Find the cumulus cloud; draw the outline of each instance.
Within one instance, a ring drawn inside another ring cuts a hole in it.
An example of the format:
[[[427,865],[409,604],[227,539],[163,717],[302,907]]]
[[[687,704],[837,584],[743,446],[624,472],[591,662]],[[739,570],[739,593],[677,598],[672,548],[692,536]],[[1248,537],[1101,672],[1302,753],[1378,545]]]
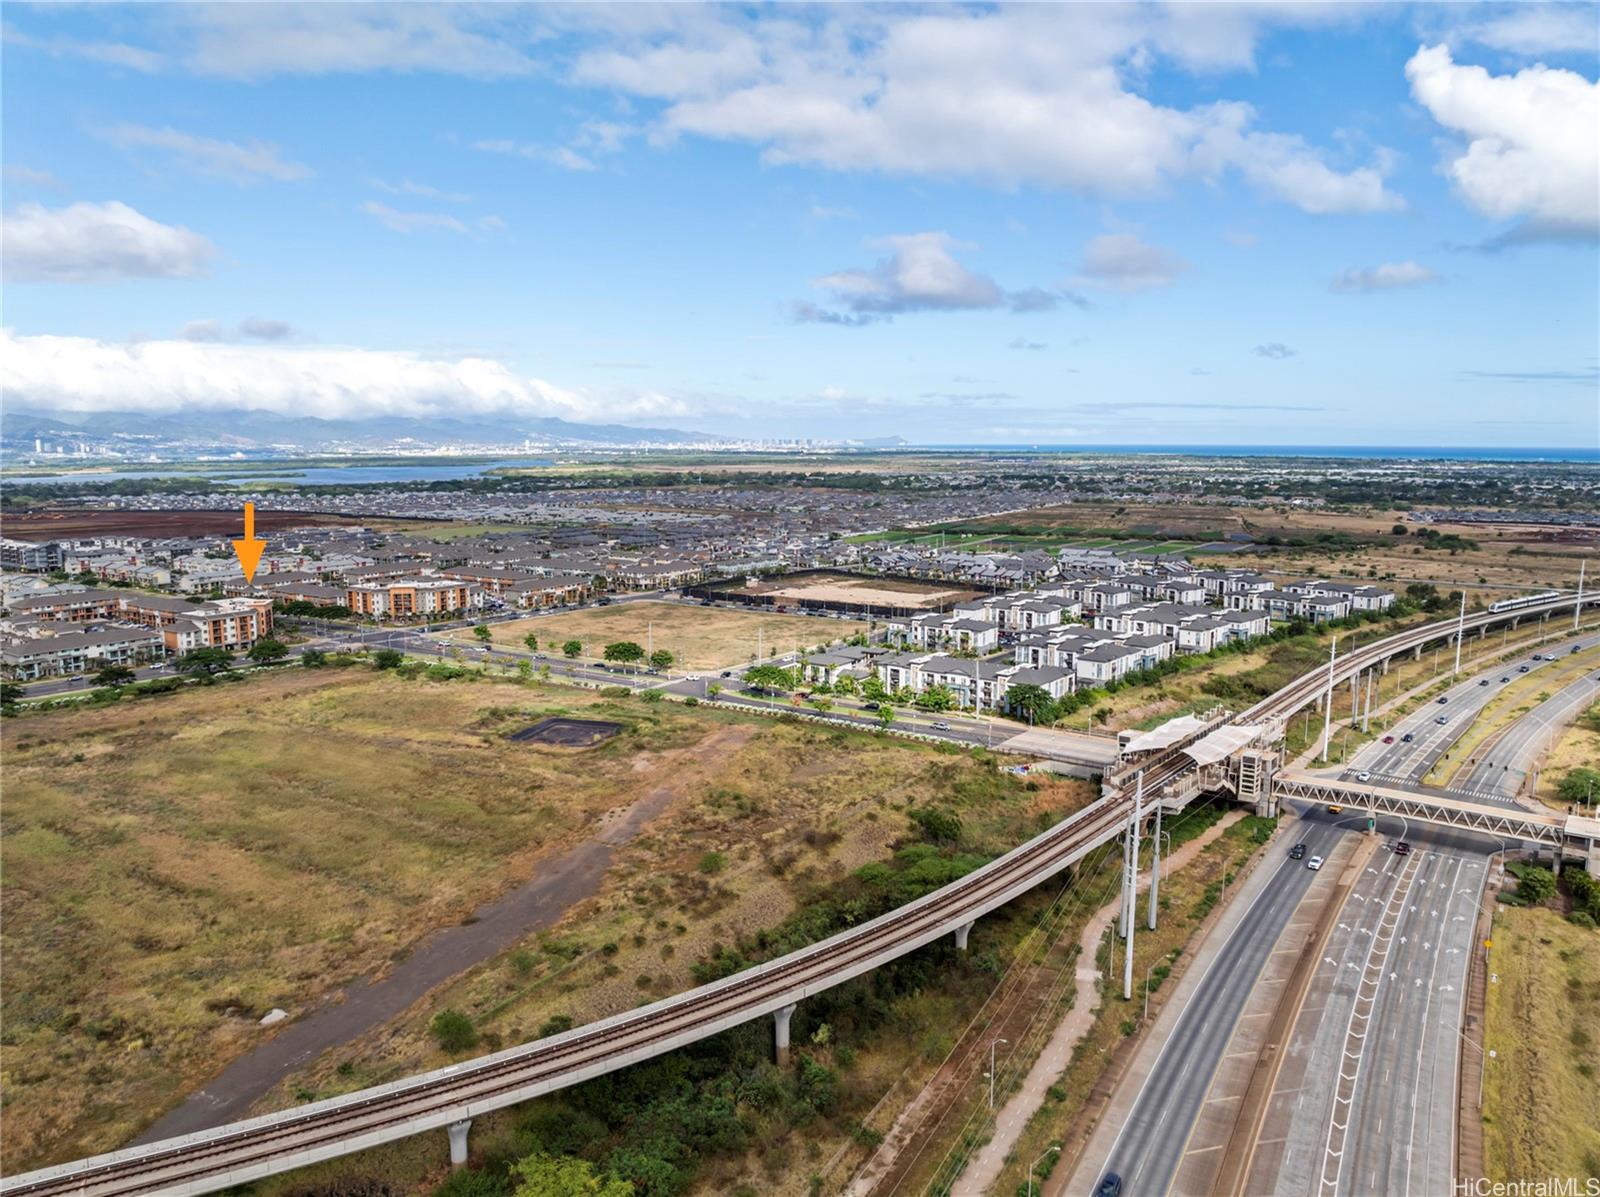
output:
[[[254,141],[242,144],[189,134],[168,127],[160,129],[126,123],[99,131],[98,136],[123,149],[148,148],[170,152],[184,168],[199,176],[220,179],[242,185],[257,183],[263,180],[296,181],[311,177],[312,171],[302,164],[284,159],[276,145]]]
[[[1345,269],[1330,282],[1330,289],[1336,292],[1361,293],[1409,288],[1441,281],[1440,276],[1433,270],[1414,261],[1409,260],[1399,263],[1385,263],[1375,267]]]
[[[1420,48],[1404,68],[1415,98],[1439,123],[1465,139],[1465,148],[1453,154],[1445,168],[1460,195],[1472,208],[1495,220],[1521,220],[1520,239],[1600,236],[1600,141],[1594,133],[1600,126],[1600,86],[1575,72],[1534,65],[1511,75],[1492,75],[1482,67],[1455,64],[1448,46]]]
[[[367,201],[358,206],[358,210],[371,217],[386,228],[398,233],[409,234],[428,231],[445,231],[472,237],[478,237],[504,230],[504,222],[499,216],[487,215],[469,222],[448,214],[405,211],[398,210],[377,201]]]
[[[1009,187],[1027,183],[1106,196],[1149,195],[1179,180],[1238,172],[1254,186],[1311,212],[1369,212],[1398,208],[1402,202],[1384,187],[1381,165],[1343,171],[1298,136],[1257,130],[1251,105],[1225,101],[1183,109],[1156,104],[1128,87],[1150,54],[1201,45],[1196,36],[1174,36],[1169,22],[1149,11],[1102,5],[1023,5],[998,9],[889,12],[834,8],[815,20],[753,19],[729,9],[697,20],[675,14],[650,27],[628,30],[576,60],[574,79],[663,102],[656,140],[690,134],[758,145],[766,161],[943,178],[973,178]],[[1253,43],[1256,21],[1244,21],[1216,38],[1209,62],[1238,61],[1242,45]],[[1211,29],[1216,14],[1184,18]]]
[[[294,347],[181,341],[149,341],[125,344],[68,336],[21,336],[8,329],[0,333],[0,389],[18,406],[57,411],[136,411],[156,413],[232,409],[339,418],[492,414],[560,417],[579,420],[683,417],[691,412],[686,400],[654,391],[592,392],[563,388],[537,378],[520,376],[501,361],[477,357],[451,359],[401,351],[338,347]]]
[[[1270,343],[1259,344],[1252,349],[1252,353],[1256,356],[1271,360],[1283,360],[1297,355],[1297,350],[1281,342],[1268,342]]]
[[[970,310],[1006,308],[1015,312],[1033,312],[1054,309],[1061,296],[1035,287],[1007,293],[990,277],[970,270],[956,259],[952,251],[969,248],[943,232],[924,232],[876,239],[871,244],[890,251],[872,267],[843,270],[817,278],[812,285],[831,294],[833,303],[847,310],[841,314],[807,302],[795,305],[795,317],[799,321],[859,325],[909,312]]]
[[[1106,234],[1091,240],[1086,248],[1081,270],[1083,278],[1091,284],[1126,292],[1134,292],[1167,286],[1190,268],[1189,263],[1170,251],[1141,241],[1135,234]]]
[[[102,203],[82,202],[52,210],[35,203],[25,204],[5,216],[0,234],[5,277],[11,281],[90,282],[103,283],[138,278],[196,278],[204,275],[215,250],[210,241],[186,228],[161,224],[123,203],[114,201]]]

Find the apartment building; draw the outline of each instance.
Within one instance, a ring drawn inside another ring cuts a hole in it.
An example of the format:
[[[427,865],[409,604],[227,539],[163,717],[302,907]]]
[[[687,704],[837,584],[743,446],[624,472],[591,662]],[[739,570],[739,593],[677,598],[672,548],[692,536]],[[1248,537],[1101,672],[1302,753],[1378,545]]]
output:
[[[354,583],[347,588],[345,605],[353,612],[376,619],[398,619],[470,613],[482,608],[483,592],[478,586],[452,578],[414,575]]]
[[[161,658],[164,650],[164,638],[153,629],[105,624],[47,622],[12,625],[0,640],[0,672],[10,679],[25,681],[86,673],[111,665],[136,665]]]
[[[239,597],[197,601],[181,597],[132,593],[119,598],[116,617],[122,621],[155,629],[162,635],[168,651],[179,655],[202,648],[246,649],[269,634],[272,628],[272,600],[265,598]]]

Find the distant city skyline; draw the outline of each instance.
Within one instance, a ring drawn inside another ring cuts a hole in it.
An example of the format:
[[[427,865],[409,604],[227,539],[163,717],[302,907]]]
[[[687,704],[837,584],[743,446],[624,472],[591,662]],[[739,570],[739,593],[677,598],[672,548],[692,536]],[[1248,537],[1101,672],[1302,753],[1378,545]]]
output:
[[[544,418],[678,428],[749,440],[901,437],[919,445],[1600,446],[1600,49],[1594,4],[908,7],[269,5],[7,6],[3,88],[6,326],[0,334],[0,382],[14,410],[174,413],[228,409],[331,418]]]

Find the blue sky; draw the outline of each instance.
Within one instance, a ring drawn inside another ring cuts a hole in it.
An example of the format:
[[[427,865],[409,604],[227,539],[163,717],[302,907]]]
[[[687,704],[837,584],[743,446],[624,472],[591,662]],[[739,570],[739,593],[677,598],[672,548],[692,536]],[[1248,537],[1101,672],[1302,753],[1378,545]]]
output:
[[[328,415],[509,412],[679,427],[754,438],[902,436],[918,443],[1221,443],[1595,446],[1600,437],[1596,350],[1599,102],[1594,6],[1135,6],[720,8],[252,5],[6,6],[4,60],[6,347],[0,378],[11,404],[87,411],[243,407]]]

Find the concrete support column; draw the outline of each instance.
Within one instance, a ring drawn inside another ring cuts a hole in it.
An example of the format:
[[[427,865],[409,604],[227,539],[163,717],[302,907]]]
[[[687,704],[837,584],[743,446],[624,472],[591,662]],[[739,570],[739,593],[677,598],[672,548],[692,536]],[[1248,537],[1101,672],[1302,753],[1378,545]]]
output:
[[[792,1016],[797,1007],[795,1003],[773,1011],[775,1039],[775,1050],[776,1062],[781,1066],[786,1066],[789,1061],[790,1037],[790,1025]]]
[[[954,932],[956,949],[960,951],[967,951],[969,935],[974,923],[969,922],[957,926]]]
[[[468,1158],[468,1134],[471,1124],[471,1119],[464,1119],[447,1125],[449,1143],[451,1170],[458,1170],[466,1165]]]
[[[1420,660],[1422,653],[1422,647],[1419,643],[1413,650],[1413,660]]]

